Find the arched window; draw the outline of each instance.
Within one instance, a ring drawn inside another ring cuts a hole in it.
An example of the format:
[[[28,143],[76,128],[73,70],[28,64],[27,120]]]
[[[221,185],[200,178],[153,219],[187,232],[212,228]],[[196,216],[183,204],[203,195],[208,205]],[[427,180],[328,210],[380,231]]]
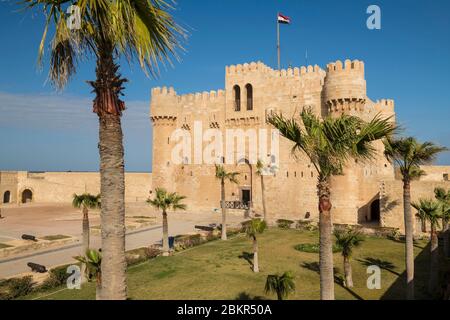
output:
[[[9,190],[5,192],[4,191],[3,199],[3,203],[8,203],[10,202],[10,198],[11,194]]]
[[[237,85],[236,84],[233,88],[234,99],[234,103],[235,111],[240,111],[241,109],[241,90],[239,86]]]
[[[253,110],[253,88],[251,84],[246,84],[245,89],[246,87],[247,104],[247,110]]]

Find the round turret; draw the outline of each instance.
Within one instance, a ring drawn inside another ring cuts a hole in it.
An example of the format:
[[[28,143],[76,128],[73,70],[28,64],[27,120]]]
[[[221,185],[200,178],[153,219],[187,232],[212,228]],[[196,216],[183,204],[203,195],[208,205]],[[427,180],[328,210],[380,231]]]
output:
[[[354,60],[355,61],[345,60],[344,64],[339,60],[334,63],[327,64],[327,73],[325,78],[324,91],[324,101],[326,104],[329,114],[337,116],[344,113],[353,114],[362,111],[366,100],[366,82],[364,76],[364,64],[362,61]]]

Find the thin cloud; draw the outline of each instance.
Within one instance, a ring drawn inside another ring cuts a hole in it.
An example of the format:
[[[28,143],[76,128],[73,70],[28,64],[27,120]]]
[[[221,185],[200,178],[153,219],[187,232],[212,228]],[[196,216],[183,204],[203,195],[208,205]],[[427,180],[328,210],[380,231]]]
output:
[[[98,123],[97,116],[92,113],[92,99],[90,98],[69,95],[49,94],[16,94],[4,92],[0,92],[0,126],[5,127],[41,129],[40,128],[60,130],[88,130],[90,129],[97,130]],[[129,130],[149,130],[150,126],[148,114],[149,112],[149,103],[146,101],[126,101],[127,109],[124,114],[123,119],[124,126]]]

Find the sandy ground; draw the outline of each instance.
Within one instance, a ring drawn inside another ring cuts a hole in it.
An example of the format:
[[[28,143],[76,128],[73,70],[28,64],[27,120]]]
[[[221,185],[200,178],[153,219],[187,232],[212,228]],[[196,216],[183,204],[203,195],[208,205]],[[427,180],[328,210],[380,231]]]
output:
[[[69,205],[45,204],[26,204],[28,205],[2,207],[2,213],[3,219],[0,219],[0,243],[20,238],[22,234],[27,233],[39,237],[60,234],[69,235],[77,237],[81,237],[81,214],[79,210],[74,209]],[[26,262],[33,262],[43,264],[46,268],[72,262],[74,256],[81,254],[81,243],[76,243],[59,248],[45,249],[33,252],[28,252],[19,256],[0,259],[0,278],[7,277],[29,271]],[[145,204],[132,204],[126,206],[126,216],[130,218],[140,216],[156,217],[156,224],[142,229],[127,231],[126,242],[126,249],[128,250],[161,242],[161,214],[154,211]],[[182,212],[169,213],[169,236],[188,233],[196,231],[195,225],[206,225],[212,223],[220,223],[221,219],[220,211],[216,212],[211,211],[202,213]],[[227,224],[235,225],[243,221],[243,213],[228,213]],[[100,225],[99,212],[90,212],[90,219],[91,226]],[[91,246],[98,249],[101,245],[101,237],[92,235],[91,240]]]

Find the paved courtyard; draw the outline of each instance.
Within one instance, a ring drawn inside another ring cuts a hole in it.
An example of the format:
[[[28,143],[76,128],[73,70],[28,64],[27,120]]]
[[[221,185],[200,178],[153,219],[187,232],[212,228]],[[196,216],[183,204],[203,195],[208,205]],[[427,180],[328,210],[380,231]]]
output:
[[[2,208],[3,219],[0,219],[0,243],[18,239],[25,233],[34,235],[38,237],[61,234],[81,238],[81,222],[82,216],[79,210],[74,209],[69,205],[45,204],[29,204],[20,206],[7,206]],[[39,263],[49,267],[67,263],[73,261],[73,257],[81,253],[81,243],[77,242],[58,248],[45,249],[24,253],[16,256],[0,259],[0,278],[11,276],[28,271],[27,262]],[[126,212],[127,219],[139,219],[139,217],[154,217],[155,224],[139,229],[127,231],[126,246],[128,250],[156,243],[161,240],[161,214],[149,208],[145,203],[127,205]],[[181,212],[169,213],[169,232],[171,236],[195,231],[195,225],[204,225],[212,223],[220,223],[221,219],[220,211],[214,212],[201,212],[203,213]],[[228,215],[228,225],[237,224],[243,220],[243,214],[235,212]],[[90,212],[90,226],[100,225],[99,212]],[[100,247],[100,237],[96,235],[91,235],[91,246],[96,248]]]

